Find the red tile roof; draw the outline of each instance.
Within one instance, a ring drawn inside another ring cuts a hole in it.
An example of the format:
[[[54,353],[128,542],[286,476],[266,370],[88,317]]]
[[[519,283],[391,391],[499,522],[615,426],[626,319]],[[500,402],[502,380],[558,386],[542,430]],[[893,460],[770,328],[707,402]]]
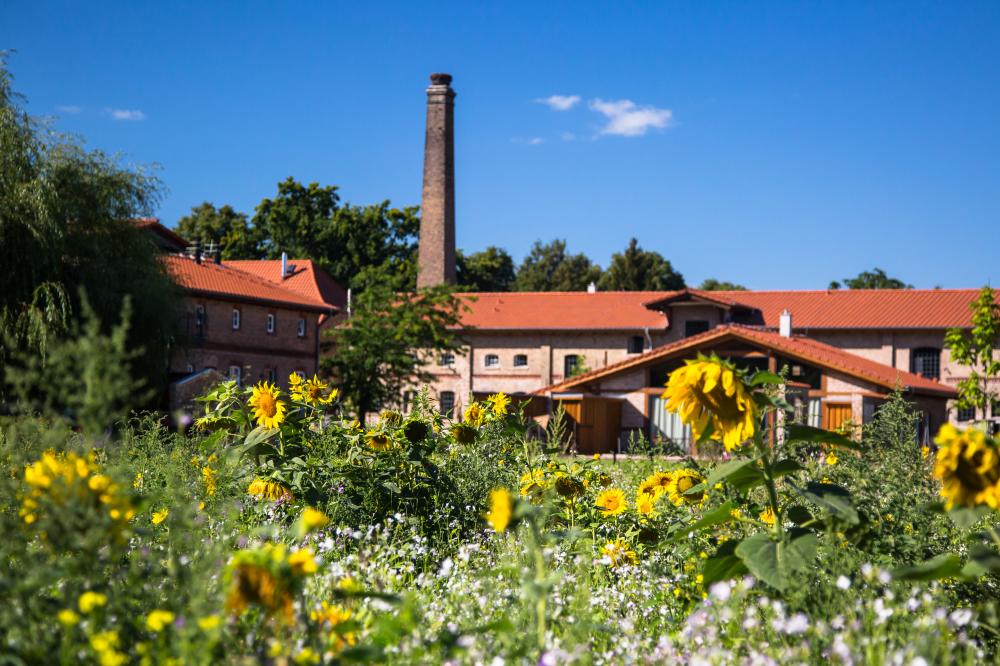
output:
[[[150,217],[145,218],[135,218],[130,221],[138,228],[145,230],[152,234],[159,237],[161,245],[164,245],[166,249],[173,251],[183,251],[189,244],[189,242],[172,230],[160,223],[158,218]]]
[[[283,279],[281,278],[281,260],[224,260],[223,265],[241,270],[312,300],[323,302],[341,309],[346,305],[346,290],[310,259],[289,259],[290,275]]]
[[[461,295],[469,308],[462,316],[462,323],[467,326],[488,330],[641,330],[648,327],[663,329],[668,325],[665,314],[645,308],[644,303],[662,296],[667,292],[609,292],[478,292]]]
[[[798,336],[787,338],[773,332],[734,324],[729,324],[652,350],[639,356],[592,371],[542,389],[536,393],[557,391],[575,387],[630,369],[643,366],[651,362],[682,354],[727,339],[736,339],[751,343],[787,356],[872,383],[888,389],[894,389],[897,385],[918,393],[952,397],[956,395],[955,389],[933,380],[870,360],[815,340]]]
[[[777,329],[781,312],[786,309],[793,315],[793,329],[941,329],[953,327],[966,327],[971,325],[971,311],[969,305],[980,294],[978,289],[939,289],[935,290],[838,290],[816,291],[724,291],[704,292],[697,290],[685,290],[692,296],[709,299],[731,305],[741,305],[761,311],[764,326]]]
[[[333,310],[332,306],[318,299],[305,296],[238,269],[208,261],[198,262],[191,258],[177,255],[164,255],[162,259],[174,281],[188,292],[228,300],[235,300],[243,302],[257,302],[320,312],[329,313]]]

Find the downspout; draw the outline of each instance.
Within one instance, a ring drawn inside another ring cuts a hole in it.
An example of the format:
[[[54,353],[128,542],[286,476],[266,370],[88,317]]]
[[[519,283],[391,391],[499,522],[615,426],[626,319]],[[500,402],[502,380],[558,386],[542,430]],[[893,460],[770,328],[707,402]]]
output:
[[[644,333],[647,344],[648,345],[647,350],[652,350],[653,346],[652,338],[651,338],[649,326],[644,328]]]

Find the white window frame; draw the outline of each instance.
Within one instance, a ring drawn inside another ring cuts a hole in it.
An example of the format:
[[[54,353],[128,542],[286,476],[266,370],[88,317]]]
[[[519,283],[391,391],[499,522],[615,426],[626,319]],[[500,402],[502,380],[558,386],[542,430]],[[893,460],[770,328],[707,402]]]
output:
[[[484,357],[484,368],[495,369],[501,367],[500,358],[498,354],[486,354]],[[495,363],[490,363],[490,359],[495,359]]]
[[[298,321],[298,337],[302,338],[306,337],[306,319],[301,317]]]
[[[456,396],[454,391],[443,391],[439,393],[439,411],[443,414],[450,418],[454,415]],[[451,403],[447,412],[444,408],[443,400],[446,395],[449,397]]]
[[[232,315],[232,330],[240,330],[241,326],[241,310],[238,308],[233,308]]]
[[[266,332],[272,335],[275,331],[276,325],[276,316],[272,313],[268,313],[266,319]]]
[[[513,358],[513,367],[520,368],[527,368],[529,364],[528,358],[528,354],[515,354]],[[518,363],[518,359],[524,359],[524,363]]]
[[[242,367],[238,365],[230,365],[228,371],[229,377],[231,380],[235,380],[238,386],[242,386]]]
[[[440,355],[438,361],[438,365],[441,367],[453,367],[455,364],[455,357],[454,353],[449,352],[445,352]]]

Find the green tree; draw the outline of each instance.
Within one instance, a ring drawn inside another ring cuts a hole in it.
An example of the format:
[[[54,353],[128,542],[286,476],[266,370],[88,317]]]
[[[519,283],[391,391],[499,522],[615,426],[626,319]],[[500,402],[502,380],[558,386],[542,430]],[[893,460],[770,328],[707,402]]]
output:
[[[572,255],[567,253],[565,240],[556,239],[547,244],[536,241],[527,257],[522,262],[517,272],[514,283],[514,291],[584,291],[590,283],[599,281],[601,274],[600,266],[595,265],[583,254]]]
[[[638,246],[637,238],[632,238],[624,251],[613,255],[610,264],[599,280],[598,285],[602,290],[617,291],[641,291],[650,290],[657,291],[683,289],[685,285],[683,276],[674,270],[670,262],[657,252],[644,250]]]
[[[404,389],[433,380],[426,367],[427,360],[444,351],[456,352],[460,349],[456,330],[460,322],[461,303],[448,286],[433,287],[416,292],[398,293],[385,284],[373,283],[355,299],[351,317],[331,332],[333,354],[324,361],[324,371],[332,375],[344,398],[363,423],[366,414],[399,403]]]
[[[180,219],[177,226],[177,233],[191,242],[199,241],[203,244],[215,243],[218,247],[224,260],[248,259],[256,259],[261,257],[260,240],[256,233],[256,229],[250,226],[246,214],[238,212],[228,205],[217,208],[211,203],[205,202],[193,208],[190,214]]]
[[[987,409],[998,395],[994,383],[1000,374],[1000,361],[997,357],[998,341],[1000,334],[1000,307],[997,303],[995,290],[988,286],[984,286],[977,299],[969,304],[972,311],[972,326],[970,330],[959,328],[948,329],[945,336],[945,346],[949,349],[952,360],[969,367],[969,376],[959,382],[957,388],[959,393],[958,406],[962,408],[974,408],[985,416]]]
[[[119,160],[98,151],[85,151],[78,141],[52,132],[21,109],[21,98],[11,90],[9,72],[0,56],[0,249],[6,274],[5,288],[0,291],[0,365],[14,351],[34,352],[46,359],[50,346],[70,332],[80,309],[79,289],[85,290],[96,317],[106,332],[118,321],[126,298],[133,304],[129,328],[133,339],[142,340],[143,353],[132,362],[133,373],[157,389],[165,379],[165,360],[176,329],[176,292],[148,236],[128,220],[149,214],[159,197],[159,182],[143,169],[122,167]]]
[[[845,278],[842,283],[839,281],[831,281],[829,288],[835,290],[845,286],[849,289],[911,289],[914,287],[898,279],[889,277],[882,268],[876,268],[872,271],[864,271],[854,278]]]
[[[499,292],[510,291],[515,279],[515,272],[513,260],[505,250],[491,246],[482,251],[467,255],[459,250],[456,258],[457,282],[460,287],[471,291],[492,292]]]
[[[697,288],[704,291],[744,291],[748,288],[740,284],[727,281],[721,281],[714,278],[706,278]]]
[[[341,205],[337,187],[312,183],[307,186],[289,178],[278,184],[278,195],[272,199],[266,198],[257,206],[252,222],[261,243],[261,251],[265,257],[278,258],[283,251],[294,257],[311,258],[341,284],[360,292],[370,285],[388,280],[394,289],[405,290],[416,288],[416,242],[419,229],[419,218],[415,207],[401,209],[393,208],[388,201],[368,206]]]

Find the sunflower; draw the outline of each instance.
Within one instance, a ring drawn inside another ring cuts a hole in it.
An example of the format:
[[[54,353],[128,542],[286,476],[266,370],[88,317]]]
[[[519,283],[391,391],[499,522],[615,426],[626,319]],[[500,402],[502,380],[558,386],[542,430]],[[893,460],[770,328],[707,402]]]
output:
[[[260,478],[256,478],[249,486],[247,490],[247,494],[263,499],[276,500],[291,496],[289,489],[278,483]]]
[[[253,409],[253,415],[259,426],[270,429],[277,428],[285,419],[285,403],[280,400],[281,393],[274,384],[266,382],[259,382],[253,389],[249,404]]]
[[[767,507],[758,516],[761,521],[770,526],[774,526],[776,519],[773,511],[771,507]]]
[[[508,407],[510,403],[510,398],[502,392],[500,392],[489,396],[488,401],[495,416],[505,416],[508,412]]]
[[[169,514],[169,509],[164,508],[159,511],[153,512],[151,516],[151,520],[152,524],[157,525],[161,524],[165,521]]]
[[[949,424],[944,424],[935,439],[938,448],[933,474],[942,481],[941,496],[945,498],[948,511],[955,506],[973,507],[986,504],[994,509],[1000,509],[1000,452],[995,442],[987,437],[983,431],[976,429],[960,430]]]
[[[477,403],[471,403],[466,409],[464,413],[464,422],[472,426],[477,427],[481,426],[485,417],[485,410]]]
[[[333,640],[334,650],[341,650],[347,645],[355,645],[357,636],[352,632],[338,632],[337,627],[351,620],[353,612],[338,605],[331,605],[324,601],[319,611],[315,610],[310,613],[311,620],[327,627],[331,630],[331,636]]]
[[[600,492],[597,496],[595,503],[605,517],[616,516],[624,512],[628,507],[628,503],[624,492],[620,489],[607,489]]]
[[[295,373],[289,377],[290,383],[290,388],[293,399],[313,406],[317,406],[321,404],[329,404],[336,398],[339,393],[338,389],[334,389],[324,396],[328,388],[328,384],[319,379],[315,373],[312,379],[304,381]],[[293,376],[298,381],[292,382]]]
[[[520,495],[523,497],[530,497],[533,501],[539,499],[544,492],[550,485],[550,480],[546,478],[546,473],[544,469],[536,468],[524,474],[520,479]]]
[[[666,410],[678,413],[684,422],[691,425],[695,439],[699,441],[711,423],[713,437],[722,441],[727,451],[732,451],[754,435],[757,411],[749,390],[731,366],[717,358],[707,358],[699,356],[697,360],[687,361],[686,365],[672,372],[662,397],[667,400]]]
[[[700,484],[704,483],[705,479],[699,472],[691,469],[681,469],[676,471],[672,474],[667,486],[667,491],[670,501],[679,506],[686,504],[694,504],[702,502],[707,494],[704,490],[690,494],[687,494],[689,490]]]
[[[652,515],[654,511],[656,499],[656,496],[651,494],[639,493],[636,498],[636,508],[638,513],[643,516],[648,517]]]
[[[601,550],[602,555],[610,560],[610,567],[615,568],[624,564],[637,564],[637,557],[635,552],[623,538],[617,538],[605,544]]]
[[[392,448],[392,439],[388,434],[380,430],[369,430],[364,436],[365,442],[370,449],[381,452],[387,451]]]
[[[500,533],[505,531],[509,525],[513,514],[514,506],[514,500],[510,492],[504,488],[499,488],[491,491],[489,496],[490,506],[489,510],[485,516],[487,520],[493,528],[495,532]]]

